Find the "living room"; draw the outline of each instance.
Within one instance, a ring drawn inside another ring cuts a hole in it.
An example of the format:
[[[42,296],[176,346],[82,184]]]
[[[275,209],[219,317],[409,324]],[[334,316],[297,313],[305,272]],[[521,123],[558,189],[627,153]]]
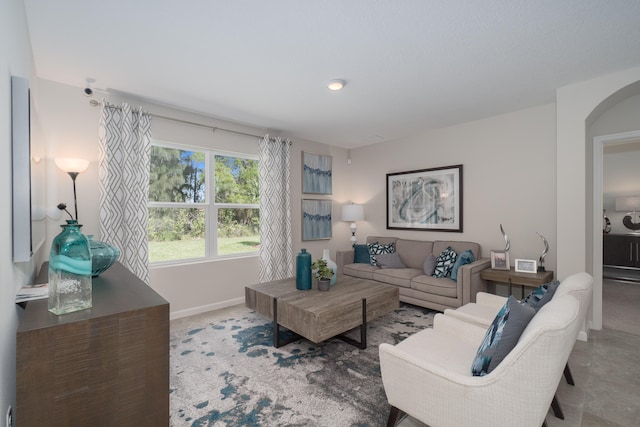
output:
[[[589,321],[595,330],[602,324],[602,267],[597,262],[601,236],[593,231],[601,219],[594,214],[592,142],[593,137],[637,130],[637,112],[640,108],[640,66],[632,60],[623,67],[606,69],[595,74],[586,74],[556,87],[550,98],[541,97],[539,102],[471,118],[461,111],[458,121],[402,135],[387,141],[347,148],[339,141],[317,141],[292,136],[291,191],[294,253],[304,247],[316,257],[325,249],[335,252],[349,247],[349,223],[334,220],[331,240],[301,241],[300,200],[306,197],[301,190],[301,153],[305,151],[333,157],[333,216],[339,219],[341,206],[350,202],[364,205],[365,221],[358,223],[357,237],[361,243],[367,235],[388,234],[417,239],[452,238],[451,233],[399,231],[386,230],[385,174],[459,164],[464,164],[464,229],[455,239],[480,242],[485,258],[491,249],[501,249],[504,245],[499,227],[502,223],[512,242],[511,257],[535,260],[543,249],[536,231],[548,238],[551,249],[546,259],[548,268],[561,278],[578,271],[589,271],[595,276],[593,312]],[[68,176],[56,169],[52,159],[57,156],[81,157],[90,161],[90,166],[77,180],[78,206],[86,234],[98,234],[97,156],[99,108],[93,107],[82,91],[83,80],[72,85],[40,77],[34,60],[23,0],[12,0],[2,5],[3,62],[7,71],[0,98],[6,100],[2,105],[0,124],[4,136],[2,194],[10,200],[11,119],[9,75],[19,75],[30,79],[34,108],[32,112],[33,138],[41,144],[47,199],[51,205],[74,198]],[[258,259],[254,256],[150,268],[150,286],[169,301],[174,318],[243,302],[244,286],[258,281]],[[257,154],[257,146],[228,135],[222,141],[211,137],[213,126],[258,135],[267,133],[266,127],[244,124],[179,109],[167,98],[163,104],[131,93],[121,93],[116,86],[112,92],[96,90],[95,99],[105,98],[114,103],[129,102],[155,114],[202,124],[210,128],[196,127],[160,119],[154,121],[154,138],[204,147],[219,142],[247,154]],[[58,221],[47,220],[47,240],[30,263],[14,264],[9,239],[2,245],[0,262],[3,286],[2,297],[1,339],[5,350],[1,365],[0,414],[15,401],[15,335],[19,312],[12,302],[16,288],[31,281],[41,263],[48,258],[49,243],[58,232]],[[11,214],[8,206],[1,209],[3,235],[11,236]],[[616,120],[598,120],[615,109]],[[437,95],[445,108],[445,96]],[[523,78],[523,87],[533,76]],[[507,94],[516,98],[521,94]]]

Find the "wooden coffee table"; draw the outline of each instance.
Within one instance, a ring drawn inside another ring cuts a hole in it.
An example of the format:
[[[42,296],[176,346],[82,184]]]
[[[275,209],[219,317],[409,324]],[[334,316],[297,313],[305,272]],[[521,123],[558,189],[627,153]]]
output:
[[[303,337],[317,344],[328,339],[335,337],[363,349],[367,347],[366,334],[367,322],[399,308],[399,292],[397,287],[368,280],[344,276],[340,276],[334,286],[328,291],[318,291],[314,284],[314,289],[304,291],[296,289],[295,278],[286,279],[245,286],[245,305],[274,322],[274,347],[280,347]],[[360,328],[360,342],[356,341],[342,334],[358,327]],[[281,336],[281,326],[297,334],[284,341]]]

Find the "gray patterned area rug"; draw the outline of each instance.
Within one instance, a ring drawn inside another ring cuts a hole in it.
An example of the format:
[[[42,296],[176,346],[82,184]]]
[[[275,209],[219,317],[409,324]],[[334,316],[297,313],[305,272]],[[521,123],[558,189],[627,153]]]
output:
[[[396,343],[421,330],[432,326],[434,311],[401,303],[400,309],[372,321],[368,325],[368,347],[363,351],[335,338],[318,345],[305,340],[300,340],[277,349],[272,346],[272,323],[252,310],[239,306],[172,321],[170,344],[170,421],[172,426],[345,426],[385,426],[389,410],[380,375],[378,349],[380,342]],[[355,330],[350,334],[359,341],[359,331]]]

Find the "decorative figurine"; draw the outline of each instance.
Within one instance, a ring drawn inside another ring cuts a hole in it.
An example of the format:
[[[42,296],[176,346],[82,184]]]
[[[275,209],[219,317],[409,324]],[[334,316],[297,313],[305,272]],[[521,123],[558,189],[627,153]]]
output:
[[[545,272],[546,270],[544,266],[544,259],[547,254],[549,250],[549,245],[547,240],[544,236],[539,233],[535,233],[542,239],[544,246],[544,248],[539,258],[539,262],[538,269],[536,269],[540,272]]]
[[[506,252],[509,251],[510,247],[510,241],[508,237],[503,228],[502,224],[500,224],[500,230],[506,243],[504,251]]]

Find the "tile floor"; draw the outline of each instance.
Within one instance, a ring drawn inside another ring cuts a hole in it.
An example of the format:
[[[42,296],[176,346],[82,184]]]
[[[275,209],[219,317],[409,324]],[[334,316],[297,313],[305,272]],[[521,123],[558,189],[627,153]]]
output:
[[[588,342],[578,341],[570,358],[569,362],[576,385],[571,387],[562,379],[558,389],[558,397],[565,415],[565,420],[558,419],[551,412],[546,416],[548,427],[634,427],[640,425],[640,284],[606,279],[603,284],[603,329],[599,331],[590,331]],[[406,418],[398,425],[402,427],[424,427],[424,425],[410,418]]]

